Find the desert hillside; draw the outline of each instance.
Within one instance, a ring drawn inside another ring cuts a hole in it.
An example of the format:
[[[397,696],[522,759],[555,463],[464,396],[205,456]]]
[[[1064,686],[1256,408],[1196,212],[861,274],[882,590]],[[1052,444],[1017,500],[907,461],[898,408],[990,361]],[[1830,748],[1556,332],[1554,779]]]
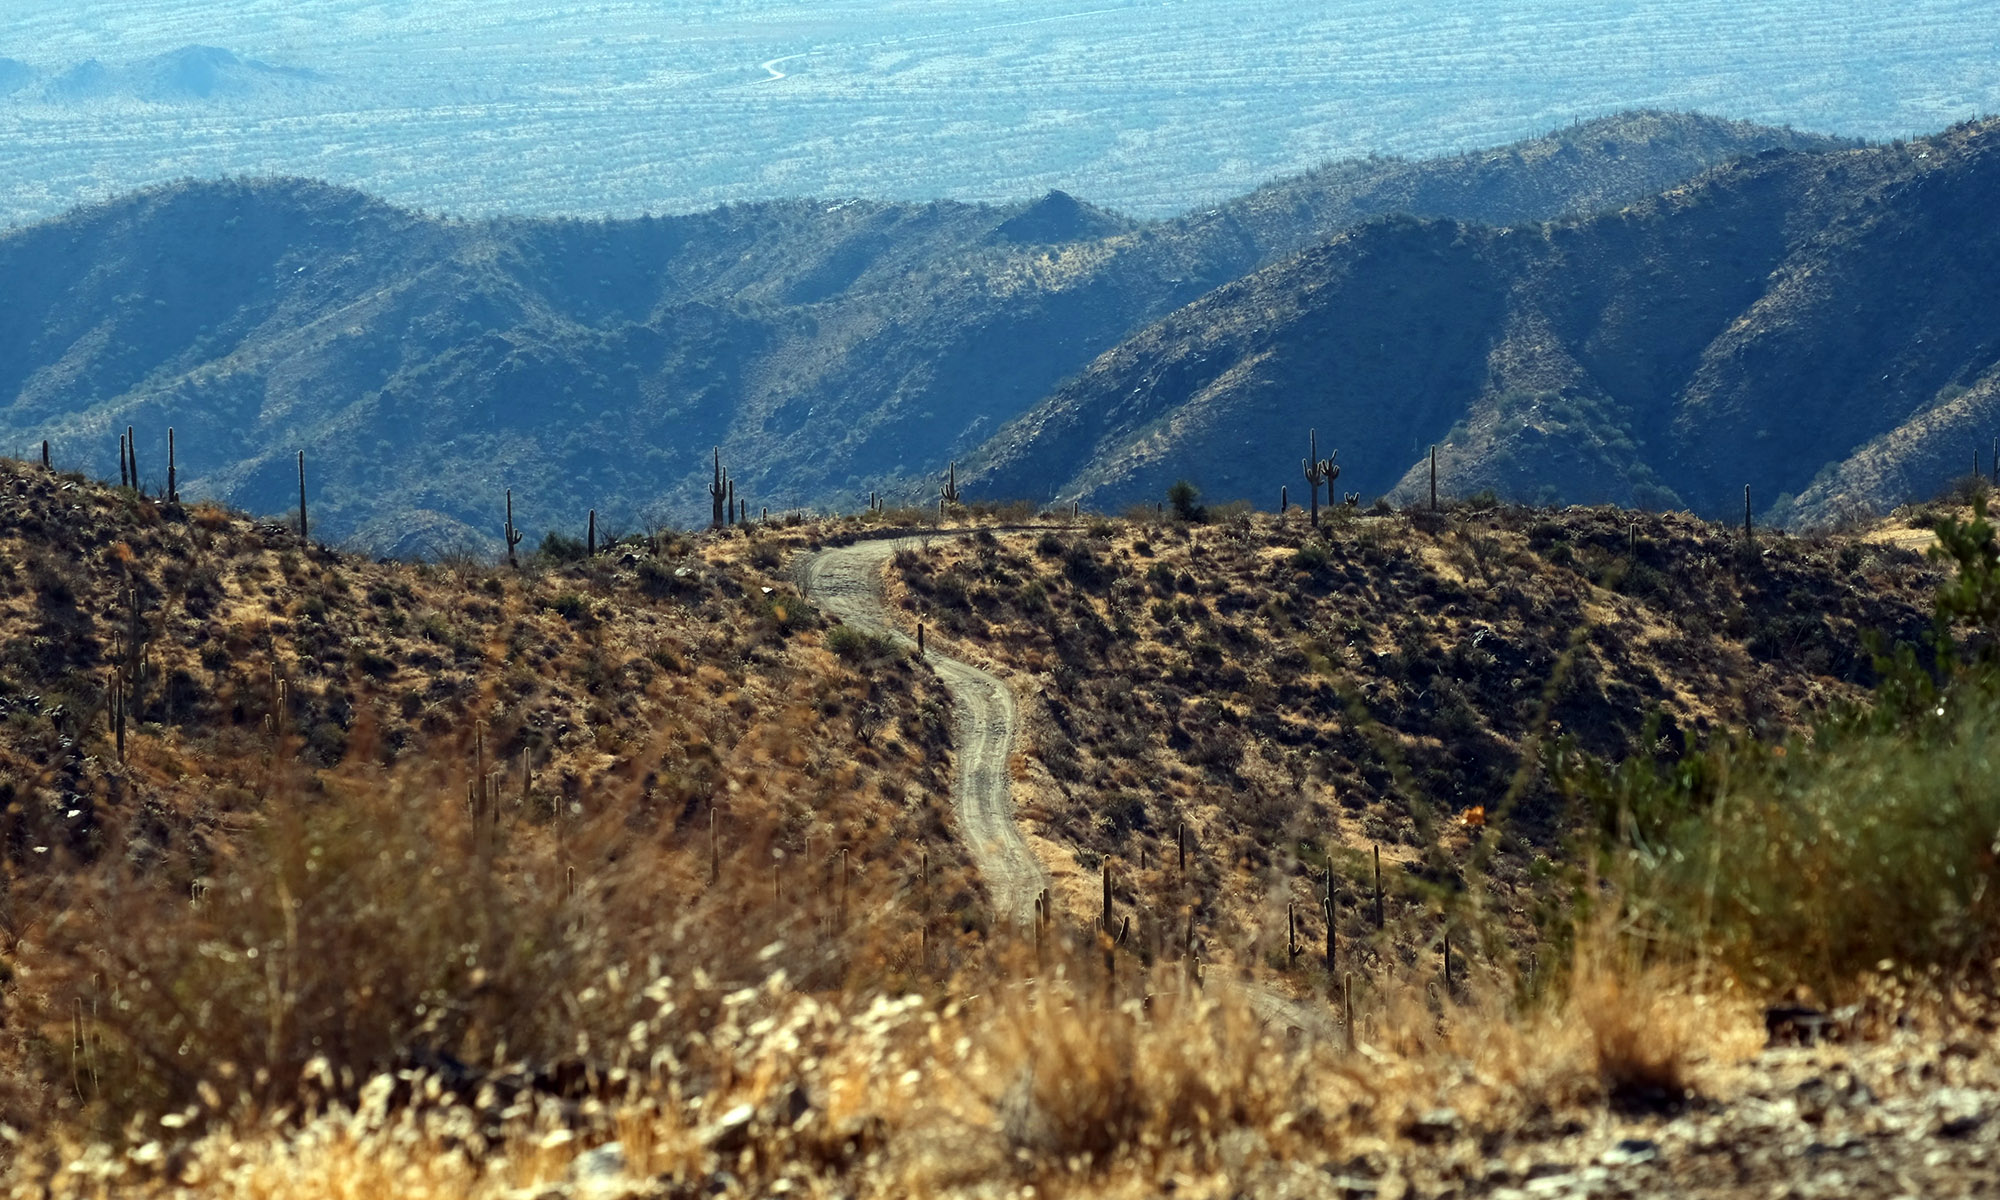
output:
[[[1995,542],[1965,509],[1914,510],[1865,537],[1800,538],[1610,510],[1473,506],[1272,517],[1182,503],[1144,518],[918,511],[518,548],[518,562],[377,563],[305,542],[295,526],[0,462],[0,782],[7,805],[4,1006],[6,1180],[18,1194],[542,1196],[1037,1194],[1514,1195],[1516,1189],[1759,1196],[1778,1183],[1961,1189],[1990,1163],[2000,1106],[1990,1021],[1989,857],[1966,831],[1993,827],[1981,746],[1996,717],[1980,649]],[[1004,787],[1050,890],[1025,924],[992,903],[994,847],[967,838],[964,686],[998,679],[1019,725]],[[1923,638],[1934,608],[1959,633],[1938,673],[1871,655],[1865,634]],[[888,627],[833,621],[833,576],[879,596]],[[1948,563],[1909,545],[1935,519]]]

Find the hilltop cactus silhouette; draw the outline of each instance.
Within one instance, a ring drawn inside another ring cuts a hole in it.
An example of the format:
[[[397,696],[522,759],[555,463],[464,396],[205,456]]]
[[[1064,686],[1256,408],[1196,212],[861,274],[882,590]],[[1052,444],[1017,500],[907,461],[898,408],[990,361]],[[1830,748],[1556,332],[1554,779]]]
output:
[[[1333,495],[1332,486],[1341,472],[1337,462],[1337,449],[1325,460],[1319,460],[1317,452],[1316,430],[1309,430],[1309,456],[1302,461],[1303,474],[1310,487],[1311,498],[1310,507],[1312,525],[1316,528],[1318,524],[1319,500],[1319,490],[1322,485],[1328,487],[1329,503]]]

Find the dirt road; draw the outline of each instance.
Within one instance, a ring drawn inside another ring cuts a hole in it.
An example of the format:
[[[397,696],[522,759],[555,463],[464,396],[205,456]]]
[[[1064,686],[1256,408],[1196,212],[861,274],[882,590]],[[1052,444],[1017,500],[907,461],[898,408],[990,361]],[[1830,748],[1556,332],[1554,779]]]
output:
[[[1035,898],[1049,883],[1047,872],[1019,830],[1007,766],[1018,735],[1019,720],[1014,695],[1000,678],[930,647],[925,658],[953,695],[957,718],[956,745],[959,755],[959,776],[953,797],[963,834],[999,915],[1024,928],[1032,921]],[[814,602],[853,628],[911,647],[916,643],[889,622],[883,594],[884,567],[898,550],[919,546],[924,538],[909,537],[863,541],[819,552],[802,561],[797,574]],[[1217,985],[1238,992],[1264,1022],[1330,1040],[1341,1032],[1323,1005],[1297,1001],[1255,983],[1223,977]]]
[[[930,648],[925,659],[954,697],[959,775],[953,796],[963,835],[999,915],[1022,927],[1032,921],[1035,898],[1048,884],[1047,873],[1019,830],[1007,770],[1019,725],[1013,692],[996,676]],[[851,627],[913,648],[915,642],[889,622],[882,592],[884,566],[898,550],[917,546],[921,538],[868,540],[816,553],[802,562],[799,575],[813,601]]]

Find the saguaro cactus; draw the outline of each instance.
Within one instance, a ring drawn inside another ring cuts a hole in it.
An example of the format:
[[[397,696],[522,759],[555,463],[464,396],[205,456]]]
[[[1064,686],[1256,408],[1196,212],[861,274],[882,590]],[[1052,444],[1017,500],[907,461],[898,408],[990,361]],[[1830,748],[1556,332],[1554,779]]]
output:
[[[1303,472],[1310,489],[1310,522],[1316,529],[1318,522],[1319,500],[1319,490],[1322,485],[1327,487],[1330,501],[1332,496],[1332,484],[1339,477],[1340,469],[1336,462],[1337,450],[1324,460],[1318,458],[1317,451],[1316,430],[1309,430],[1309,456],[1302,461]]]
[[[167,475],[167,491],[166,498],[169,503],[178,503],[175,429],[170,427],[168,433],[168,439],[169,461]]]
[[[1337,966],[1338,937],[1337,930],[1337,909],[1331,876],[1329,871],[1328,891],[1322,902],[1322,909],[1325,920],[1325,964],[1329,973],[1334,972]]]
[[[941,486],[940,495],[945,504],[954,505],[959,503],[960,496],[955,480],[955,461],[949,464],[946,482]]]
[[[1379,844],[1374,847],[1374,921],[1378,930],[1384,929],[1385,923],[1384,900],[1381,867],[1381,856]]]
[[[586,552],[587,557],[595,558],[597,551],[597,536],[596,531],[597,525],[595,509],[590,509],[588,517]]]
[[[511,489],[507,489],[505,502],[506,506],[505,526],[503,531],[507,549],[508,561],[510,566],[518,568],[517,548],[523,537],[512,521]]]
[[[714,473],[710,492],[712,503],[712,528],[722,528],[727,522],[725,503],[732,495],[726,474],[720,463],[718,447],[714,451]]]

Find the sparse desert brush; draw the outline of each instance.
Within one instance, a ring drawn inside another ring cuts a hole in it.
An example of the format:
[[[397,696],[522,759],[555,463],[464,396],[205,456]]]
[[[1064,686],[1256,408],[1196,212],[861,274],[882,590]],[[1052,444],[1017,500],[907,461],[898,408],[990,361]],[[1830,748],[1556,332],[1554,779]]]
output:
[[[76,1028],[76,1038],[42,1043],[29,1063],[45,1093],[101,1129],[190,1107],[295,1112],[308,1071],[326,1074],[323,1100],[355,1101],[360,1080],[414,1063],[458,1062],[467,1073],[545,1078],[567,1070],[613,1090],[707,1033],[725,994],[781,977],[817,991],[874,986],[924,969],[910,877],[886,860],[858,870],[828,837],[810,861],[786,860],[782,805],[740,794],[714,832],[634,829],[631,803],[598,797],[587,812],[543,817],[435,762],[388,773],[350,765],[315,799],[276,784],[256,830],[207,852],[147,865],[116,856],[15,900],[49,915],[14,952],[18,1002],[30,1028]]]
[[[1569,1009],[1514,1011],[1498,989],[1474,988],[1440,1011],[1414,978],[1385,979],[1369,992],[1354,1045],[1335,1029],[1307,1033],[1261,1012],[1251,993],[1218,979],[1196,992],[1175,970],[1123,972],[1109,997],[1087,938],[1083,954],[1056,946],[1040,969],[1008,947],[930,989],[808,987],[780,967],[724,984],[708,964],[656,958],[642,970],[573,979],[562,1009],[611,1065],[601,1076],[578,1075],[570,1093],[527,1071],[483,1070],[434,1055],[351,1080],[327,1060],[308,1059],[273,1107],[222,1088],[198,1090],[185,1109],[94,1134],[72,1124],[32,1140],[11,1182],[55,1194],[317,1196],[344,1187],[414,1196],[514,1196],[564,1184],[603,1194],[768,1194],[909,1196],[1008,1186],[1051,1196],[1156,1195],[1168,1184],[1201,1196],[1296,1190],[1353,1160],[1423,1141],[1506,1135],[1526,1112],[1548,1113],[1597,1096],[1599,1085],[1587,1027]],[[597,1043],[592,1011],[627,996],[636,1014],[618,1036]],[[749,959],[766,965],[786,951],[766,948]]]
[[[1717,750],[1671,774],[1645,774],[1605,780],[1594,795],[1611,810],[1629,870],[1628,898],[1638,918],[1685,944],[1710,946],[1747,981],[1772,992],[1802,983],[1832,997],[1850,992],[1881,964],[1960,975],[1985,969],[2000,952],[1993,909],[2000,886],[1994,841],[2000,826],[2000,792],[1993,788],[1990,747],[2000,735],[2000,692],[1990,680],[1969,681],[1935,697],[1935,707],[1889,728],[1824,726],[1816,738]]]
[[[1969,980],[1986,977],[1999,954],[2000,792],[1992,786],[1991,746],[2000,734],[2000,672],[1978,645],[1964,660],[1951,632],[1954,622],[1989,631],[2000,615],[2000,554],[1981,501],[1972,524],[1940,520],[1938,557],[1955,557],[1959,574],[1937,599],[1936,668],[1922,667],[1908,647],[1878,662],[1884,679],[1873,705],[1852,707],[1817,723],[1808,736],[1768,740],[1740,738],[1664,765],[1637,755],[1614,769],[1586,764],[1569,776],[1570,791],[1598,818],[1630,918],[1651,937],[1712,952],[1743,981],[1769,994],[1801,985],[1829,998],[1853,995],[1883,968]]]

